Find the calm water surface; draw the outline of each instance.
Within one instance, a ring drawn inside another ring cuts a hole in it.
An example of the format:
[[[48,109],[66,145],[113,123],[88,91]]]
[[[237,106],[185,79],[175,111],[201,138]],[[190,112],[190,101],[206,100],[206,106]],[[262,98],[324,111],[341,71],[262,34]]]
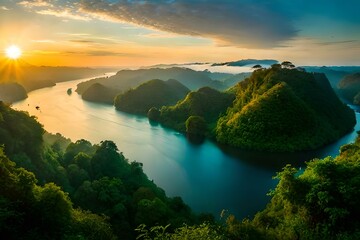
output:
[[[53,87],[41,89],[31,92],[26,100],[13,104],[14,109],[24,110],[37,117],[47,131],[53,133],[60,133],[74,141],[83,138],[95,143],[105,140],[113,140],[129,160],[143,162],[145,173],[170,196],[181,196],[196,212],[210,212],[218,216],[223,208],[239,217],[251,216],[259,210],[264,208],[269,199],[265,194],[277,184],[272,178],[286,163],[292,163],[298,166],[303,166],[305,161],[316,157],[320,158],[330,155],[334,156],[338,154],[340,145],[354,141],[357,132],[349,133],[338,141],[317,151],[292,154],[276,154],[247,152],[217,145],[210,141],[206,141],[200,145],[194,145],[187,141],[186,137],[172,130],[149,124],[147,118],[132,115],[116,111],[113,106],[86,102],[74,91],[71,95],[66,94],[69,88],[76,89],[76,84],[87,79],[73,81],[60,83]],[[354,130],[360,129],[359,120]],[[40,106],[40,110],[35,110],[36,106]],[[358,120],[359,114],[355,113]]]

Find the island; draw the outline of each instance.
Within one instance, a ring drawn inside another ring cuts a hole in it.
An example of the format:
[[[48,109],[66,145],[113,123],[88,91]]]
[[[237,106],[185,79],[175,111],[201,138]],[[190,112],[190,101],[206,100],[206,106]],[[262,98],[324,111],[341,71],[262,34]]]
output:
[[[290,65],[282,64],[274,64],[271,68],[255,70],[251,76],[245,80],[240,82],[225,92],[221,93],[209,88],[201,89],[197,92],[190,92],[185,99],[174,106],[164,107],[157,111],[152,109],[151,116],[155,116],[162,125],[173,128],[186,133],[186,122],[189,117],[196,116],[203,118],[206,124],[206,128],[201,127],[206,132],[202,134],[208,136],[220,143],[244,149],[278,152],[297,151],[315,149],[332,142],[352,130],[356,122],[354,112],[343,103],[339,99],[331,87],[325,75],[320,73],[309,73]]]

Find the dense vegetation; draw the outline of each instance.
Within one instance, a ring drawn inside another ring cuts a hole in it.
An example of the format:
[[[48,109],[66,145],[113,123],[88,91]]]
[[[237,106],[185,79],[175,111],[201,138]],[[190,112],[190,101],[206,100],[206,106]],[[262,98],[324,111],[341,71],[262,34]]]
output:
[[[234,95],[230,93],[224,93],[208,87],[204,87],[197,91],[191,92],[181,101],[179,101],[176,105],[167,107],[162,107],[159,111],[159,121],[164,125],[178,130],[179,131],[185,132],[186,128],[185,124],[188,118],[192,116],[197,116],[202,117],[205,121],[207,125],[209,130],[213,129],[220,114],[226,111],[226,110],[231,104],[234,99]]]
[[[268,206],[251,220],[247,219],[240,221],[225,212],[221,214],[222,220],[218,223],[202,223],[178,197],[168,198],[162,190],[146,177],[142,170],[141,163],[128,161],[112,141],[104,141],[97,145],[93,145],[85,139],[72,143],[60,136],[45,134],[41,125],[32,117],[23,112],[15,111],[2,103],[0,103],[0,149],[0,234],[10,239],[131,239],[138,235],[138,239],[328,239],[358,239],[360,235],[360,223],[357,217],[360,213],[360,208],[357,200],[360,196],[360,138],[353,144],[344,145],[340,150],[340,155],[334,159],[329,157],[322,160],[314,160],[308,163],[305,171],[301,173],[288,165],[277,176],[279,182],[276,188],[270,192],[272,198]],[[192,122],[198,123],[204,121],[205,115],[202,121],[200,117],[191,117],[187,124],[187,128],[191,128]],[[278,88],[286,87],[285,83],[279,83]],[[204,89],[216,94],[213,89]]]
[[[233,104],[222,117],[218,120],[216,128],[216,138],[219,142],[238,147],[252,149],[271,151],[290,151],[310,149],[314,149],[335,140],[352,129],[355,124],[354,112],[339,100],[332,89],[324,74],[309,73],[295,69],[285,68],[278,64],[270,68],[257,70],[249,77],[230,90],[236,93],[236,98]]]
[[[155,79],[144,83],[134,89],[129,90],[122,94],[118,95],[115,99],[114,104],[117,110],[123,111],[136,114],[147,114],[150,108],[154,107],[159,109],[160,107],[174,104],[181,99],[185,97],[190,90],[176,80],[171,79],[166,81]]]
[[[357,73],[345,76],[339,83],[338,87],[340,92],[340,95],[346,99],[348,101],[355,104],[360,105],[360,72]]]
[[[192,224],[200,220],[179,197],[168,198],[162,189],[158,188],[143,172],[141,163],[135,162],[129,162],[111,141],[104,141],[96,146],[85,140],[79,140],[73,143],[59,136],[44,134],[43,128],[33,117],[29,117],[26,113],[16,111],[0,102],[0,145],[5,146],[0,149],[0,233],[10,239],[111,239],[117,236],[123,239],[131,239],[134,235],[134,229],[141,224],[151,225],[171,223],[172,228],[180,226],[184,223]]]

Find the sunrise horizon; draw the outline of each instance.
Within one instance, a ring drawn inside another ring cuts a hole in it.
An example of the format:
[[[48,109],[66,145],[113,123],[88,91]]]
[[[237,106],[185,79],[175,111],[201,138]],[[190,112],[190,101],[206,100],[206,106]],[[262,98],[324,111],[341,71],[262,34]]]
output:
[[[167,1],[163,2],[135,1],[125,3],[121,1],[94,1],[94,5],[89,2],[39,0],[21,1],[15,0],[0,4],[0,33],[2,37],[0,44],[0,52],[12,44],[19,46],[23,50],[22,60],[38,66],[110,67],[119,66],[150,66],[158,64],[169,64],[199,62],[225,62],[243,59],[275,59],[279,61],[288,60],[300,66],[353,66],[360,65],[360,34],[357,30],[360,20],[356,13],[356,2],[347,5],[334,2],[322,2],[298,1],[290,3],[278,2],[269,3],[261,0],[256,2],[246,1],[224,1],[221,5],[212,0],[200,3],[185,1]]]

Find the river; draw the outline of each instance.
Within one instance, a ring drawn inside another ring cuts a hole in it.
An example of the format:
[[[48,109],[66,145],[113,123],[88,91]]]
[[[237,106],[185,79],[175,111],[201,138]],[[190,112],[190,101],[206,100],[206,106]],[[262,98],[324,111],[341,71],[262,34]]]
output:
[[[304,161],[314,158],[322,158],[329,155],[334,156],[338,154],[340,145],[352,142],[356,137],[355,130],[340,139],[334,143],[316,151],[284,154],[274,154],[243,151],[218,145],[208,140],[200,145],[195,145],[187,141],[186,137],[172,130],[164,128],[158,125],[151,125],[147,118],[132,115],[117,111],[111,106],[83,101],[75,91],[71,94],[66,94],[69,88],[75,90],[78,83],[89,79],[81,79],[73,81],[59,83],[53,87],[40,89],[29,93],[27,99],[13,104],[14,109],[27,111],[38,118],[48,132],[59,133],[72,140],[86,139],[94,143],[98,143],[103,140],[111,140],[115,142],[122,153],[131,161],[143,162],[144,172],[159,186],[165,190],[168,196],[181,196],[190,207],[197,212],[209,212],[218,217],[223,208],[240,218],[250,216],[264,208],[269,200],[266,194],[270,189],[275,187],[277,182],[271,178],[287,163],[291,163],[297,166],[304,166]],[[356,130],[360,129],[359,121],[357,122]],[[34,107],[40,106],[39,111]],[[359,120],[359,113],[355,116]]]

